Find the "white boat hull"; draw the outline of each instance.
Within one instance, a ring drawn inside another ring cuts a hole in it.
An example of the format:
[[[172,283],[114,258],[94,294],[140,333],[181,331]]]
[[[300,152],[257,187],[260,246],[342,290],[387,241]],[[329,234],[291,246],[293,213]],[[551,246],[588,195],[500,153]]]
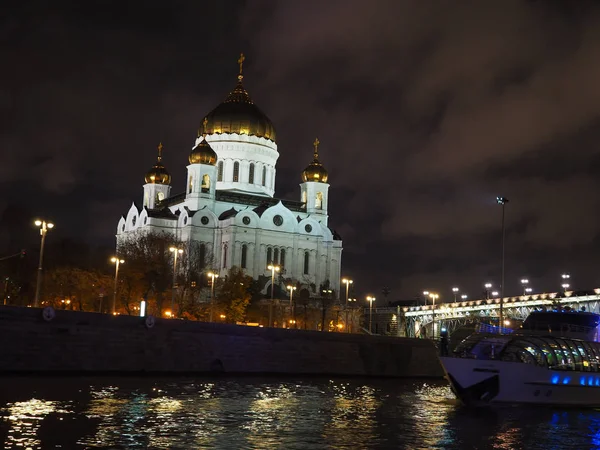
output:
[[[492,360],[482,360],[466,358],[442,357],[440,359],[448,380],[454,393],[464,404],[477,406],[486,404],[507,403],[543,404],[588,407],[600,407],[600,372],[559,371],[529,364]]]

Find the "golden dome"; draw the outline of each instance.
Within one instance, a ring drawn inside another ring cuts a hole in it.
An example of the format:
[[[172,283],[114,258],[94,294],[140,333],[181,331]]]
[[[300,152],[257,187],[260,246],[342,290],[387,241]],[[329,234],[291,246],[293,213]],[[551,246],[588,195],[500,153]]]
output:
[[[306,168],[302,173],[302,180],[305,182],[310,182],[308,181],[326,183],[328,180],[328,173],[327,171],[318,159],[318,148],[319,142],[318,137],[313,143],[314,149],[314,158],[312,162]]]
[[[210,146],[204,138],[192,151],[189,156],[189,160],[190,164],[199,164],[216,165],[217,157],[216,153]]]
[[[171,176],[161,162],[162,158],[162,143],[160,143],[158,147],[158,155],[156,164],[146,173],[145,178],[145,182],[148,183],[162,184],[169,185],[171,181]]]
[[[238,76],[238,81],[234,89],[230,92],[225,101],[210,112],[206,117],[208,122],[206,128],[207,134],[230,134],[228,133],[262,137],[270,140],[276,143],[276,134],[274,126],[270,120],[253,102],[248,93],[243,86],[242,64],[245,58],[242,53],[238,62],[240,65],[240,72]]]

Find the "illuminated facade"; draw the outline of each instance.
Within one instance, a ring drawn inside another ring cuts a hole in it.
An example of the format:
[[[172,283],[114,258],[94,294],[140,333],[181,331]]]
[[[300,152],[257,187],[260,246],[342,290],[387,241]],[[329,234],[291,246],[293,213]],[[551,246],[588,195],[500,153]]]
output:
[[[167,232],[184,242],[199,242],[207,268],[223,275],[233,266],[239,267],[255,279],[266,278],[263,292],[267,292],[271,281],[271,271],[266,267],[271,263],[281,266],[281,279],[299,283],[305,295],[316,296],[320,286],[328,283],[330,288],[338,292],[340,284],[342,241],[328,226],[328,174],[318,158],[319,141],[315,139],[313,160],[303,172],[299,200],[281,200],[274,197],[277,160],[279,156],[274,126],[268,118],[252,101],[242,82],[242,56],[237,84],[224,101],[206,116],[188,160],[185,192],[171,196],[171,177],[162,163],[162,145],[159,146],[157,162],[146,175],[141,209],[134,203],[126,214],[119,220],[117,230],[117,244],[135,233],[147,231]]]

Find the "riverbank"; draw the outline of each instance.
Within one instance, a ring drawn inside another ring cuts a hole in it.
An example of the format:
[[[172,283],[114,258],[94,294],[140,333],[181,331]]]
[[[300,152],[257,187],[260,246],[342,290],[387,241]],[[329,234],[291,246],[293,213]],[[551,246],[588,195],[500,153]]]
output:
[[[104,314],[59,310],[45,316],[42,309],[1,306],[0,314],[0,374],[137,374],[200,374],[204,373],[318,375],[385,377],[442,377],[443,373],[434,345],[428,340],[405,338],[244,326],[169,319],[127,316],[112,316]]]

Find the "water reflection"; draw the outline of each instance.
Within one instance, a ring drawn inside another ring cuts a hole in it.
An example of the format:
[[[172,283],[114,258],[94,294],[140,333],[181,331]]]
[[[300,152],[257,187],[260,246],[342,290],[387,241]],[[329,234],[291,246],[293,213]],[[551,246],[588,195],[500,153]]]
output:
[[[444,382],[439,383],[392,380],[330,380],[324,379],[284,380],[241,378],[207,379],[176,379],[68,380],[50,379],[18,384],[10,393],[0,395],[0,439],[5,449],[70,448],[150,448],[157,449],[180,448],[242,448],[263,449],[286,448],[310,449],[317,448],[346,448],[467,449],[471,448],[526,449],[600,448],[600,412],[535,408],[501,408],[472,410],[460,408]]]

